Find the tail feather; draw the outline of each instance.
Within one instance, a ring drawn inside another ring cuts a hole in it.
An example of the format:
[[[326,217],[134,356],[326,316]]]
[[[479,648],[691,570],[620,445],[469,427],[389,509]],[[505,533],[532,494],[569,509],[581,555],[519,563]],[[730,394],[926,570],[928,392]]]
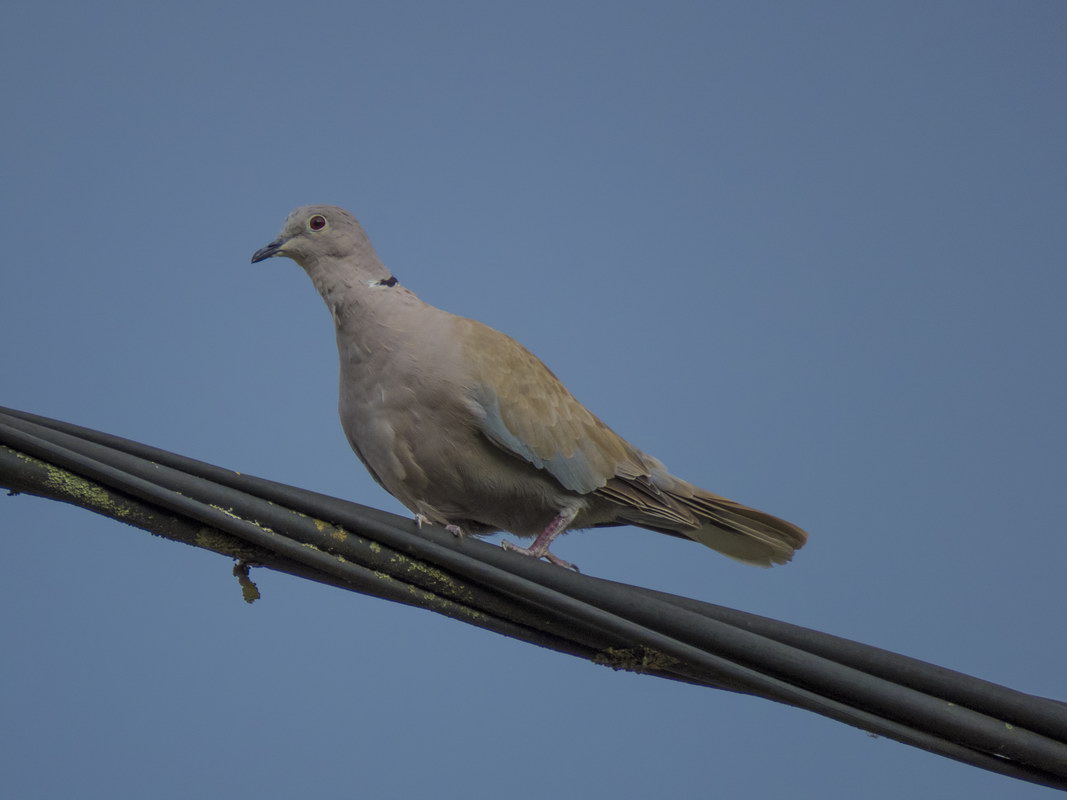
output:
[[[635,481],[616,478],[598,492],[620,504],[619,518],[626,522],[662,532],[686,537],[742,562],[765,567],[790,562],[795,551],[805,544],[808,536],[801,528],[774,516],[699,488],[668,473],[657,464],[650,477],[637,486]]]
[[[802,529],[786,521],[736,502],[697,489],[691,497],[668,494],[692,510],[697,517],[708,521],[695,530],[680,531],[694,540],[739,560],[763,566],[786,563],[792,559],[794,552],[805,544],[808,536]]]

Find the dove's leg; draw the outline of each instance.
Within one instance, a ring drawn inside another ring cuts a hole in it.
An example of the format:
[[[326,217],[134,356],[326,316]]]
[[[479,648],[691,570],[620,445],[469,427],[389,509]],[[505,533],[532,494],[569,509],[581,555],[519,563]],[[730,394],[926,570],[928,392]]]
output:
[[[549,551],[550,545],[560,534],[564,532],[577,515],[579,509],[574,508],[561,511],[538,536],[529,548],[522,547],[507,540],[501,541],[501,547],[506,550],[538,558],[544,558],[555,565],[579,571],[575,565],[560,558]]]

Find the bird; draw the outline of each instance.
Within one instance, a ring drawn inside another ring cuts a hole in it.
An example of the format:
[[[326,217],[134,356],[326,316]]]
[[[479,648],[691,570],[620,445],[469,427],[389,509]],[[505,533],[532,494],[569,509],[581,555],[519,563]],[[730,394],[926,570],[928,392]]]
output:
[[[766,567],[788,562],[808,538],[804,530],[784,520],[700,488],[670,473],[663,463],[627,442],[578,401],[540,359],[511,337],[477,321],[447,312],[421,300],[384,266],[361,224],[346,210],[329,204],[298,207],[288,216],[278,236],[252,255],[252,264],[274,257],[288,257],[305,270],[333,317],[340,364],[339,413],[347,440],[374,480],[412,512],[419,525],[439,524],[458,536],[504,532],[533,541],[528,547],[503,539],[502,548],[577,570],[549,548],[564,531],[628,524],[698,542],[740,562]]]

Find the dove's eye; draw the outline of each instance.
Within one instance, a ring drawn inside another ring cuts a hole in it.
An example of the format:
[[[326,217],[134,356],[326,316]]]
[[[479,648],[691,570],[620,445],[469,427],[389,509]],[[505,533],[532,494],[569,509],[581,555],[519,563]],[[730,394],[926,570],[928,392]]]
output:
[[[323,230],[327,225],[327,221],[325,217],[321,215],[314,215],[308,219],[307,225],[310,230],[315,231]]]

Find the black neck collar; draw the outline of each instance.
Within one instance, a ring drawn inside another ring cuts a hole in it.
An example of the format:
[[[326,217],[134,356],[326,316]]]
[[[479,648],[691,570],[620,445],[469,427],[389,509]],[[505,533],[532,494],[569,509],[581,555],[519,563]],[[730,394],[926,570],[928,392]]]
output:
[[[398,279],[394,276],[390,276],[390,277],[377,281],[372,285],[386,287],[390,287],[394,286],[398,284]]]

